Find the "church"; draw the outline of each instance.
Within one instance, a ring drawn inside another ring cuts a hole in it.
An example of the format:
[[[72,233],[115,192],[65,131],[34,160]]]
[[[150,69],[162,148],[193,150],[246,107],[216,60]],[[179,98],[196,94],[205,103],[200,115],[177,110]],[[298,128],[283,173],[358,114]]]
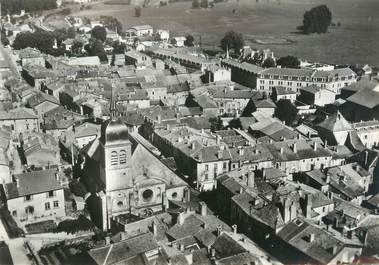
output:
[[[97,226],[105,231],[111,228],[112,221],[121,215],[127,215],[142,217],[166,210],[168,207],[169,200],[182,201],[189,198],[189,189],[187,184],[143,145],[137,142],[132,144],[130,140],[127,126],[119,119],[115,116],[114,110],[111,119],[103,123],[101,127],[101,136],[95,139],[81,150],[83,161],[81,165],[83,174],[84,182],[92,196],[86,196],[86,201],[92,220]]]

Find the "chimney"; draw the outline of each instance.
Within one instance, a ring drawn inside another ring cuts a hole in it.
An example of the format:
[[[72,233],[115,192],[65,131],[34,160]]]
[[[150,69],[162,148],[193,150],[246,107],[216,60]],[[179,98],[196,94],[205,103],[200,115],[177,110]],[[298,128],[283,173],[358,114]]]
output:
[[[237,234],[237,226],[235,223],[233,226],[232,224],[233,233],[236,234]]]
[[[312,203],[311,194],[306,194],[305,201],[306,199],[306,218],[311,218],[312,207]]]
[[[240,187],[239,192],[239,194],[242,194],[244,190],[243,187]]]
[[[324,147],[327,148],[328,147],[328,143],[326,139],[324,142]]]
[[[207,206],[205,202],[201,201],[200,203],[199,201],[200,208],[200,212],[201,216],[206,216],[207,214]]]
[[[59,175],[56,171],[55,176],[56,181],[60,182],[59,181]]]
[[[190,253],[186,254],[185,258],[186,258],[188,264],[191,265],[193,264],[193,252],[191,251]]]
[[[326,177],[325,181],[328,185],[330,182],[330,174],[328,173],[326,173]]]
[[[221,136],[217,135],[216,138],[216,144],[219,145],[220,145],[221,140]]]
[[[105,243],[107,246],[110,245],[110,238],[111,237],[107,236],[105,238]]]
[[[313,233],[309,235],[309,242],[313,242],[315,239],[315,234]]]
[[[179,244],[179,250],[182,252],[184,252],[185,248],[184,244]]]
[[[177,217],[177,224],[179,225],[183,225],[185,220],[185,217],[183,212],[180,212]]]
[[[238,150],[238,154],[241,156],[245,155],[244,154],[244,150],[241,146]]]
[[[161,116],[162,115],[158,114],[156,120],[157,118],[157,124],[160,124],[161,122]]]
[[[368,158],[368,151],[365,151],[365,165],[367,168]]]
[[[266,169],[264,168],[262,168],[262,178],[265,179],[266,177]]]
[[[282,146],[280,149],[280,154],[283,154],[284,151]]]
[[[218,159],[222,159],[223,155],[223,150],[218,150],[217,153],[217,157]]]
[[[17,176],[15,179],[17,188],[21,187],[20,186],[19,179]]]
[[[125,232],[121,232],[120,235],[120,240],[122,241],[126,239],[126,233]]]
[[[166,211],[169,207],[169,201],[168,201],[166,192],[162,192],[162,199],[163,211]]]
[[[192,142],[191,145],[191,150],[195,150],[195,142]]]
[[[185,188],[184,193],[184,195],[186,202],[190,202],[190,192],[189,188]]]
[[[157,223],[156,225],[155,221],[153,221],[152,226],[152,231],[154,236],[156,237],[157,235]]]
[[[317,151],[317,142],[314,142],[314,151]]]
[[[254,188],[255,182],[255,177],[254,172],[248,172],[247,181],[247,186],[253,188]]]
[[[293,145],[293,152],[296,153],[297,153],[297,145],[295,142]]]
[[[222,230],[222,225],[218,225],[217,228],[217,235],[218,237],[221,236]]]
[[[211,251],[211,259],[215,259],[216,255],[216,252],[214,248],[212,246]]]

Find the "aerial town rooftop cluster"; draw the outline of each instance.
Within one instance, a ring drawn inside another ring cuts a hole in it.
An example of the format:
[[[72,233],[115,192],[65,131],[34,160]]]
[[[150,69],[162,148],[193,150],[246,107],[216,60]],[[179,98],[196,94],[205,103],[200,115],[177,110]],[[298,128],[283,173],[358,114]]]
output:
[[[131,27],[123,34],[107,28],[107,38],[125,44],[127,48],[124,53],[112,54],[112,47],[105,47],[109,54],[109,63],[102,63],[98,56],[76,57],[46,55],[37,49],[7,50],[10,59],[1,61],[1,72],[14,72],[10,77],[2,81],[0,97],[0,155],[1,213],[0,234],[4,232],[0,249],[0,257],[17,264],[26,260],[32,264],[303,264],[379,263],[379,167],[378,163],[379,127],[379,76],[367,65],[358,74],[348,67],[304,62],[296,69],[274,67],[268,68],[246,62],[256,54],[277,60],[271,50],[258,51],[245,46],[242,58],[232,58],[227,51],[219,57],[206,56],[199,47],[186,47],[186,37],[171,36],[169,31],[145,25]],[[66,39],[60,44],[69,52],[75,40],[86,45],[95,26],[102,26],[98,20],[86,25],[75,17],[76,39]],[[34,30],[28,25],[8,25],[3,25],[10,42],[21,32]],[[290,112],[283,105],[295,110],[295,120],[282,120],[283,113]]]

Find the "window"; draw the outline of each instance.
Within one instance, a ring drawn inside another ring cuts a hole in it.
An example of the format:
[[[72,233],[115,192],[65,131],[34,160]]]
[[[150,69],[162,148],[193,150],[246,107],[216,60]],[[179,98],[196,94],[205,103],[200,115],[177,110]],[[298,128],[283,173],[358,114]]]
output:
[[[118,163],[118,155],[116,151],[112,151],[111,153],[111,157],[110,159],[111,165],[117,165]]]
[[[217,172],[218,168],[218,165],[216,164],[214,164],[214,172]]]
[[[50,210],[50,203],[48,202],[46,203],[45,204],[45,210]]]
[[[209,165],[205,165],[205,170],[208,171],[209,169]]]
[[[127,160],[126,150],[125,152],[125,150],[121,150],[120,152],[119,159],[120,164],[126,164]]]
[[[32,195],[26,195],[24,200],[27,201],[31,201],[32,199]]]
[[[28,214],[33,214],[34,212],[34,207],[30,206],[29,206],[25,208],[25,213]]]
[[[205,176],[205,180],[208,180],[208,173],[205,173],[204,176]]]
[[[15,209],[13,212],[12,210],[12,215],[13,217],[17,217],[17,211]]]
[[[47,198],[50,198],[55,196],[55,192],[53,191],[49,191],[47,194]]]
[[[142,196],[144,201],[147,202],[152,200],[153,196],[153,191],[151,189],[147,189],[143,191]]]
[[[59,206],[59,202],[58,201],[54,201],[53,204],[54,208],[60,207]]]
[[[227,162],[223,162],[223,169],[227,169]]]

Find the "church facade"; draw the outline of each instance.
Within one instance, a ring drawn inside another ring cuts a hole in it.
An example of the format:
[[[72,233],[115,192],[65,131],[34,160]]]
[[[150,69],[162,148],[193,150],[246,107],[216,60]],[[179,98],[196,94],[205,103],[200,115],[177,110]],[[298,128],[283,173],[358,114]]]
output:
[[[120,120],[113,118],[103,124],[101,130],[101,136],[86,146],[82,149],[83,161],[82,165],[84,182],[91,194],[87,199],[87,203],[93,221],[96,225],[104,230],[110,230],[112,221],[120,215],[132,215],[142,217],[167,209],[169,200],[175,200],[182,201],[189,198],[189,189],[187,184],[165,165],[153,154],[141,144],[132,144],[129,139],[127,126]]]

